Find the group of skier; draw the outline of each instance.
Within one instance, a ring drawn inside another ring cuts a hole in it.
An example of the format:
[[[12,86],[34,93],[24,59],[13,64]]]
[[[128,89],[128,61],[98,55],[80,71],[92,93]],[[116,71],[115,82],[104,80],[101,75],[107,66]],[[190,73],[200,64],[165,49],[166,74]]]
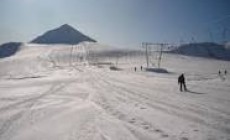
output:
[[[136,72],[137,71],[137,67],[134,67],[134,71]],[[143,67],[141,66],[140,68],[142,72],[143,68]]]
[[[224,70],[222,74],[221,70],[219,70],[218,73],[218,75],[222,81],[225,81],[226,79],[227,74],[227,70]]]
[[[218,73],[220,76],[222,73],[220,69]],[[227,75],[227,70],[225,70],[224,73],[224,75]]]
[[[184,91],[188,91],[186,84],[186,80],[183,72],[181,75],[179,75],[178,79],[179,89],[181,92]],[[223,74],[224,72],[224,75],[227,75],[228,71],[227,73],[227,70],[224,70]],[[219,70],[218,74],[219,74],[220,77],[221,75],[222,74],[220,70]],[[134,67],[134,71],[136,72],[137,71],[137,67]],[[142,72],[143,68],[143,67],[141,66],[140,68]]]
[[[187,91],[186,82],[185,81],[185,77],[183,73],[178,77],[178,83],[180,86],[179,87],[180,91]],[[224,70],[223,74],[226,75],[227,75],[228,71],[227,73],[227,70]],[[220,70],[219,70],[218,74],[220,75],[218,76],[222,76],[222,74]]]

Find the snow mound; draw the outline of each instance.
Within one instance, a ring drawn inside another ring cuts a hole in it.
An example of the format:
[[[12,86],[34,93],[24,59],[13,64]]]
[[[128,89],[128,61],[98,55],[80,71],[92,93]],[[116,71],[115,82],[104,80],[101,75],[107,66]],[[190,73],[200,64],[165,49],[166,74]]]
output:
[[[13,55],[19,50],[22,43],[16,42],[11,42],[3,44],[0,46],[0,58],[2,58],[9,57]]]
[[[117,71],[123,70],[122,69],[115,66],[110,66],[110,70]]]
[[[38,37],[31,41],[31,43],[44,44],[78,44],[78,43],[86,41],[91,42],[96,42],[95,40],[83,34],[69,25],[67,24],[65,24],[61,26],[60,27],[53,30],[48,31],[42,35]]]
[[[180,53],[178,54],[193,56],[204,57],[218,59],[226,60],[230,60],[230,50],[226,49],[223,45],[215,44],[217,43],[211,43],[205,42],[203,43],[195,43],[187,44],[183,45],[178,48],[173,50],[172,52],[175,53]]]
[[[160,73],[169,73],[166,69],[162,68],[146,68],[146,71]]]

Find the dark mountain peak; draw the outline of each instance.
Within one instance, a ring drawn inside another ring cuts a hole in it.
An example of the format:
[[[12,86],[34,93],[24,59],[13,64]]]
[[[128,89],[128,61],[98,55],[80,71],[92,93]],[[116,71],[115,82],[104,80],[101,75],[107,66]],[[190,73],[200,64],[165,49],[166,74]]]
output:
[[[67,28],[74,29],[73,27],[68,24],[64,24],[60,26],[60,28],[64,28],[69,29]]]
[[[77,30],[71,26],[67,24],[65,24],[55,29],[48,31],[41,36],[38,37],[31,41],[32,43],[45,44],[77,44],[84,41],[92,42],[96,42],[95,40],[85,35]]]
[[[69,31],[77,31],[75,28],[67,24],[64,24],[62,25],[55,30]],[[78,30],[78,32],[79,32],[79,31]]]

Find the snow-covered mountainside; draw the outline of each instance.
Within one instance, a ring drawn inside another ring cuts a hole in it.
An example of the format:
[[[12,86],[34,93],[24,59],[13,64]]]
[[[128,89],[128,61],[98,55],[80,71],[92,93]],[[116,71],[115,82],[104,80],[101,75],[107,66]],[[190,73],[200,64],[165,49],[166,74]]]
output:
[[[96,42],[95,40],[83,34],[69,25],[67,24],[65,24],[56,29],[48,31],[42,35],[38,37],[31,41],[31,43],[44,44],[77,44],[84,41],[92,42]]]
[[[214,43],[190,43],[192,44],[187,44],[183,45],[176,49],[171,52],[182,54],[185,55],[194,56],[205,57],[217,59],[230,60],[230,50],[225,48],[223,45],[219,45]]]
[[[15,54],[20,48],[20,45],[23,43],[15,42],[9,42],[11,43],[7,43],[0,45],[0,58],[9,57]]]
[[[53,30],[47,31],[47,32],[31,41],[31,43],[42,44],[56,44],[54,45],[61,44],[67,44],[71,45],[78,44],[84,42],[91,42],[95,43],[96,41],[93,39],[83,34],[69,25],[67,24],[65,24],[61,26],[60,27]],[[3,58],[11,56],[17,53],[20,49],[20,46],[24,43],[14,42],[9,42],[11,43],[7,43],[0,45],[0,58]]]
[[[23,44],[15,55],[0,60],[0,140],[114,140],[152,140],[156,139],[161,140],[229,140],[230,136],[230,74],[230,62],[210,59],[172,54],[163,54],[161,66],[170,73],[160,73],[148,72],[140,68],[141,66],[145,67],[145,58],[144,53],[133,53],[125,55],[111,55],[111,49],[107,55],[100,55],[104,52],[102,45],[95,43],[81,43],[77,45],[51,45]],[[178,88],[177,77],[183,72],[185,76],[188,90],[187,92],[180,92]],[[110,70],[110,64],[106,62],[116,63],[119,71]],[[222,74],[217,74],[220,69]],[[118,50],[116,54],[122,54]],[[133,67],[137,67],[136,73]],[[224,70],[228,71],[225,75]]]

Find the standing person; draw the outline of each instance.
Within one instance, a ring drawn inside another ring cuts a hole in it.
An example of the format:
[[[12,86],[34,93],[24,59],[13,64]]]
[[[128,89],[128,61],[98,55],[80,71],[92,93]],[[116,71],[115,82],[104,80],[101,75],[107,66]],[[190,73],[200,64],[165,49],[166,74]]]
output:
[[[182,73],[178,78],[178,83],[180,86],[180,91],[187,91],[185,80],[184,74]]]
[[[141,65],[141,70],[142,72],[142,68],[143,68]]]
[[[136,66],[134,69],[136,73]]]
[[[218,74],[219,72],[219,75],[221,75],[221,71],[219,70]]]
[[[226,69],[224,73],[225,73],[226,76],[227,74],[227,70]]]

